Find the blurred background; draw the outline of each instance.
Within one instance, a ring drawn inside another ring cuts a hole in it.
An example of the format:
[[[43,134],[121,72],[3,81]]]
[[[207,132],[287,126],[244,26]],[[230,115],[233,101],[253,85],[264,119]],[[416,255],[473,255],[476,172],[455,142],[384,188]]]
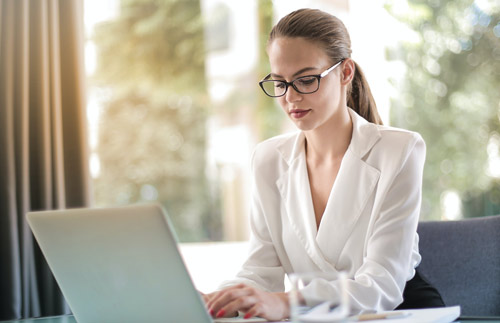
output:
[[[211,290],[215,283],[233,273],[246,255],[241,251],[248,237],[249,191],[249,163],[253,149],[259,141],[294,129],[276,103],[262,93],[257,82],[270,71],[264,46],[270,29],[282,17],[293,10],[304,7],[319,8],[341,18],[350,33],[354,58],[364,70],[385,124],[420,132],[427,144],[427,158],[425,166],[421,220],[451,220],[500,214],[500,3],[495,0],[369,0],[266,1],[262,0],[86,0],[84,11],[86,35],[85,55],[87,78],[87,112],[91,151],[90,164],[93,181],[94,206],[121,205],[144,201],[158,201],[165,206],[173,222],[189,267],[200,290]],[[216,264],[211,279],[201,280],[200,276],[207,276],[207,264],[213,260]]]

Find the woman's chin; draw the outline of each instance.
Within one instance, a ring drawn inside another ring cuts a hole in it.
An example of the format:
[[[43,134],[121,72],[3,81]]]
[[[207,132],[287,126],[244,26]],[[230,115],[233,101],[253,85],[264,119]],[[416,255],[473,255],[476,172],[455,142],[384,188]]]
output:
[[[309,122],[305,122],[302,120],[293,120],[292,118],[292,121],[297,128],[302,131],[308,131],[313,130],[316,128],[314,124]]]

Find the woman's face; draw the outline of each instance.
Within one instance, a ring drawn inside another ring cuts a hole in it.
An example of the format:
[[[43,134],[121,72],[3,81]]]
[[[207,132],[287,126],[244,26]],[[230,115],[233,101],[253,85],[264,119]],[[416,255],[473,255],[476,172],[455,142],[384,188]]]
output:
[[[293,87],[289,86],[286,95],[276,98],[284,111],[296,125],[300,129],[304,131],[314,130],[329,122],[334,120],[336,115],[345,107],[345,95],[341,97],[342,89],[340,79],[342,64],[320,80],[320,86],[317,92],[309,94],[298,93]],[[273,40],[268,49],[271,68],[271,79],[282,80],[289,82],[303,76],[320,74],[338,62],[331,62],[325,51],[317,44],[303,38],[280,37]]]

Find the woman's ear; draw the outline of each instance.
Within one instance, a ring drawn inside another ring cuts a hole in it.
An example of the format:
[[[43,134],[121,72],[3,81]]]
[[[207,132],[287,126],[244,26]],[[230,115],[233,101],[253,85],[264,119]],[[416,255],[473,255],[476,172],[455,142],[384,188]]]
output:
[[[354,61],[350,58],[346,58],[342,64],[341,80],[341,84],[346,85],[350,83],[354,77],[355,71],[355,65]]]

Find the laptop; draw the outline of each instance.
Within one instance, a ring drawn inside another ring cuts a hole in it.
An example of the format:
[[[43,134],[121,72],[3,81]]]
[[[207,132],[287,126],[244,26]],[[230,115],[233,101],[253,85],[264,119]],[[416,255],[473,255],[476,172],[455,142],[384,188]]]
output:
[[[27,213],[27,221],[69,306],[78,322],[169,322],[176,323],[185,322],[208,323],[214,321],[208,314],[201,296],[195,288],[178,249],[174,230],[164,209],[158,204],[145,204],[111,208],[75,209],[32,212]]]

